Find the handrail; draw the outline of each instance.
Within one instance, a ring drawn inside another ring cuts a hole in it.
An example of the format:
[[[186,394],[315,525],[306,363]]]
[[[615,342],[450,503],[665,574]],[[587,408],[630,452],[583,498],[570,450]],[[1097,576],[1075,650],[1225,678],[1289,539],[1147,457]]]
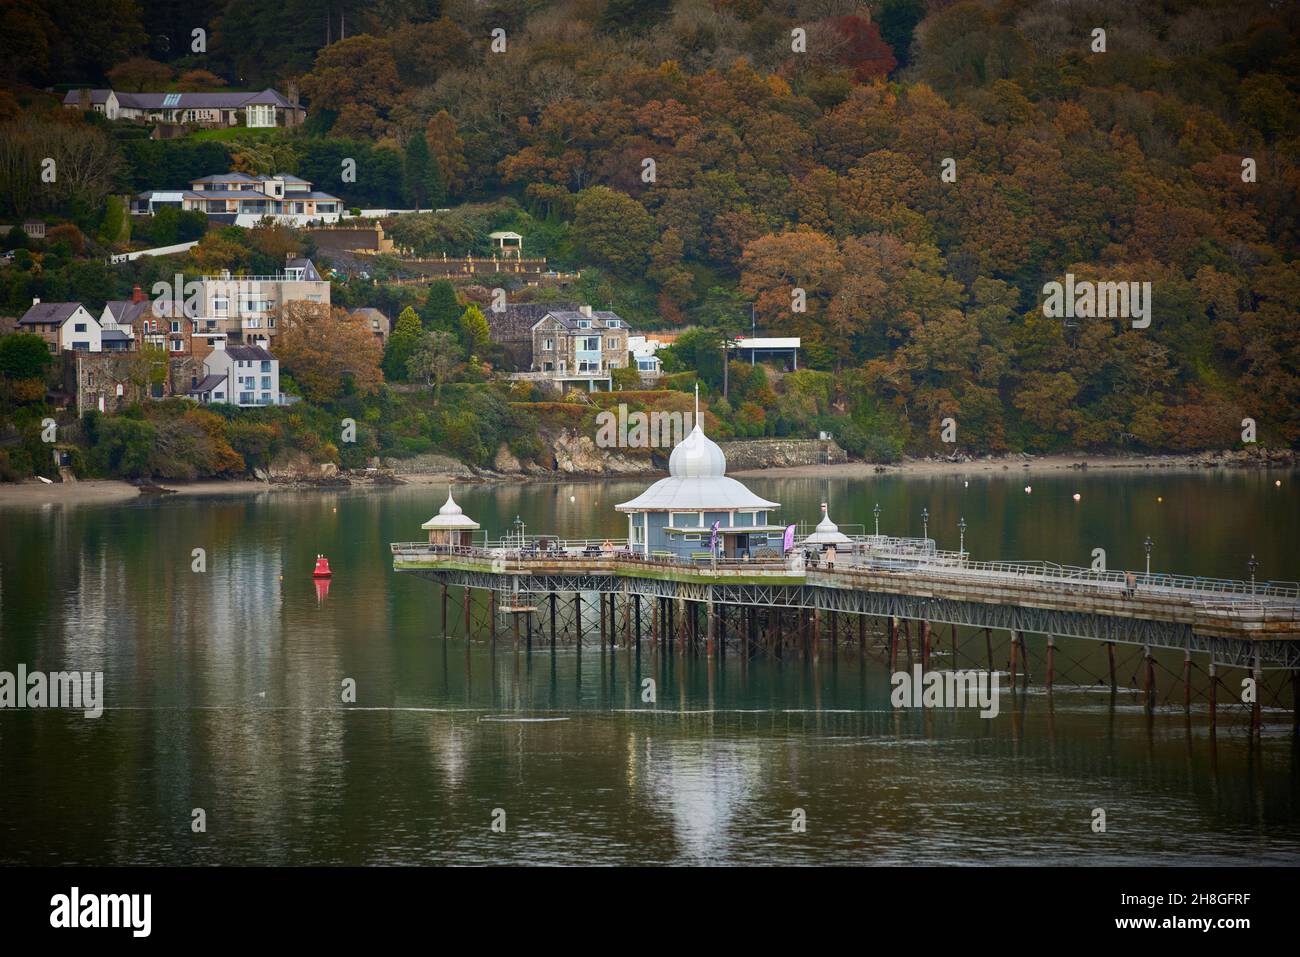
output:
[[[1203,604],[1222,602],[1233,608],[1268,607],[1300,602],[1300,584],[1289,582],[1250,582],[1173,574],[1098,570],[1049,562],[971,561],[964,552],[859,551],[838,552],[832,570],[908,574],[945,582],[981,582],[1053,590],[1065,589],[1185,599]],[[524,537],[522,549],[518,539],[473,546],[432,546],[427,542],[391,543],[393,554],[412,553],[508,560],[513,562],[602,559],[653,566],[770,569],[793,568],[787,559],[740,559],[727,557],[694,560],[675,555],[645,555],[630,548],[626,539],[570,539],[545,535]],[[814,559],[806,564],[807,570],[831,570]]]

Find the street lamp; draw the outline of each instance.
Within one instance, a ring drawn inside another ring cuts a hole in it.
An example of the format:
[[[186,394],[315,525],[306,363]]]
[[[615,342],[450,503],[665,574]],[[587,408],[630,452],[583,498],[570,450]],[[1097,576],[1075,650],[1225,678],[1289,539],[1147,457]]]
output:
[[[879,527],[879,520],[881,512],[881,506],[877,502],[873,509],[873,511],[875,518],[875,534],[878,538],[880,534]]]
[[[959,547],[959,556],[964,553],[964,533],[967,526],[963,516],[959,521],[960,542]]]
[[[1146,576],[1150,578],[1150,559],[1152,548],[1154,544],[1153,540],[1148,536],[1143,543],[1146,556]]]
[[[513,524],[516,531],[516,536],[522,548],[524,530],[526,526],[518,514],[517,514]]]
[[[923,507],[922,511],[923,531],[923,538],[928,539],[928,519],[929,517],[928,508]]]
[[[1255,594],[1256,588],[1256,570],[1259,564],[1253,553],[1252,553],[1248,562],[1248,566],[1250,571],[1251,587],[1251,591],[1252,595]]]

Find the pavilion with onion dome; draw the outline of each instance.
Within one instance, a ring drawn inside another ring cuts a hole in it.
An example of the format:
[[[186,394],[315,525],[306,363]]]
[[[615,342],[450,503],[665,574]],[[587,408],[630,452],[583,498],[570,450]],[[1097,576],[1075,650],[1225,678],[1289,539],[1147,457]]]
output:
[[[437,514],[420,527],[429,532],[429,545],[434,546],[471,546],[473,533],[480,528],[479,524],[464,514],[462,509],[454,500],[449,486],[447,499]]]
[[[695,425],[690,434],[672,450],[669,461],[669,476],[654,483],[639,496],[616,506],[616,510],[627,514],[629,550],[647,556],[671,556],[687,559],[709,556],[712,524],[719,523],[717,558],[752,558],[773,553],[780,557],[785,526],[770,523],[771,513],[781,506],[756,495],[738,481],[726,476],[726,458],[721,448],[704,434],[700,421],[697,398]]]
[[[840,530],[837,524],[832,521],[829,515],[827,503],[823,502],[821,506],[822,518],[813,533],[804,538],[801,544],[806,547],[819,549],[823,551],[832,547],[848,549],[852,547],[852,540]]]

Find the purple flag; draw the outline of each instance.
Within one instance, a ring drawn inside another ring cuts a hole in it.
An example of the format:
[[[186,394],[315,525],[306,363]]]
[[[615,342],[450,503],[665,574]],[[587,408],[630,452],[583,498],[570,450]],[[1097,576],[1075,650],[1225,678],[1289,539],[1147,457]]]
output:
[[[711,536],[710,549],[711,553],[716,554],[718,532],[720,523],[716,520],[711,527]]]
[[[783,547],[785,552],[788,552],[794,548],[795,524],[790,524],[785,528]]]

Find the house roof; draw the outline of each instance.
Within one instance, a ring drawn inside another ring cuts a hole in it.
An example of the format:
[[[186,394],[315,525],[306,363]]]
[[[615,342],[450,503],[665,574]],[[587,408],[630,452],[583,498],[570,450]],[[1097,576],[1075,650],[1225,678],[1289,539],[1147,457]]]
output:
[[[19,325],[47,324],[52,323],[62,324],[83,305],[78,302],[42,302],[33,305],[26,311],[19,321]]]
[[[102,330],[101,335],[101,339],[105,341],[131,341],[133,337],[121,329],[110,328]]]
[[[268,88],[258,92],[238,91],[203,92],[150,92],[132,93],[116,91],[116,96],[120,106],[130,109],[154,110],[167,109],[236,109],[251,105],[274,105],[281,108],[291,108],[289,101],[276,90]],[[106,102],[109,95],[115,91],[108,89],[91,89],[91,104],[101,104]],[[80,105],[81,90],[74,89],[65,94],[63,101],[65,105]]]
[[[225,381],[227,377],[224,375],[212,374],[214,375],[207,375],[196,385],[186,390],[186,395],[193,395],[210,392],[216,387]]]
[[[479,524],[464,514],[460,506],[455,503],[449,487],[447,499],[437,514],[421,526],[425,530],[437,529],[446,530],[475,530],[479,528]]]
[[[270,360],[275,359],[267,350],[259,346],[226,346],[225,352],[233,359],[244,361]]]
[[[323,281],[315,266],[310,259],[302,258],[288,259],[286,265],[286,269],[293,269],[300,268],[305,270],[303,278],[307,281]]]
[[[532,327],[550,311],[557,308],[567,310],[576,309],[576,304],[566,303],[508,303],[500,313],[491,309],[483,310],[488,323],[490,339],[500,342],[530,340]]]
[[[124,301],[109,301],[106,305],[106,309],[115,322],[121,325],[133,325],[145,314],[151,312],[152,303],[148,300],[126,300]]]
[[[578,324],[579,320],[595,320],[607,325],[611,320],[618,321],[622,327],[628,326],[617,314],[611,311],[599,311],[593,310],[589,316],[577,310],[552,309],[546,313],[567,329],[574,330],[579,328]]]

